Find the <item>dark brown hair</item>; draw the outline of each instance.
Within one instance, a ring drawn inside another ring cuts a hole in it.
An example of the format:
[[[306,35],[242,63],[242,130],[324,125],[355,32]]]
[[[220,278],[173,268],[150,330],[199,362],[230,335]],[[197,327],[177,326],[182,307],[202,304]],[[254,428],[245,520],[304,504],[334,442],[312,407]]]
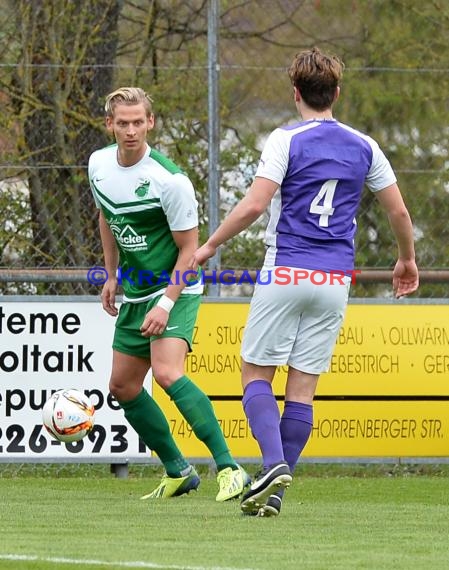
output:
[[[344,64],[337,56],[332,56],[324,54],[316,46],[315,48],[298,53],[295,57],[288,71],[289,76],[292,83],[299,91],[305,103],[311,108],[318,111],[322,111],[331,107],[336,97],[336,89],[339,85],[343,74]]]

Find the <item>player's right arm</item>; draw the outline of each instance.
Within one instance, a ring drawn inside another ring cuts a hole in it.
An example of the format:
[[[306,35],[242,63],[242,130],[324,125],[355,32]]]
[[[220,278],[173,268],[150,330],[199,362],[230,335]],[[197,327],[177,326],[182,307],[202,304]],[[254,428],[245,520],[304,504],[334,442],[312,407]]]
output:
[[[119,254],[115,239],[110,228],[105,219],[102,211],[100,209],[99,214],[99,222],[100,234],[103,251],[105,268],[107,272],[108,278],[103,287],[101,297],[102,305],[105,311],[112,316],[117,316],[118,310],[115,304],[117,285],[117,273],[119,258]]]
[[[387,215],[390,226],[395,236],[398,247],[398,259],[393,272],[393,287],[396,297],[401,297],[413,293],[419,287],[419,275],[415,260],[415,255],[413,229],[411,219],[400,192],[398,185],[395,183],[375,193],[375,195]]]
[[[256,176],[248,192],[245,196],[234,208],[213,234],[209,238],[205,244],[198,249],[194,254],[191,266],[195,269],[200,265],[204,264],[206,260],[214,255],[218,247],[250,226],[266,210],[279,186],[278,183],[268,179]]]
[[[267,208],[283,180],[288,166],[289,159],[290,135],[284,129],[275,129],[269,136],[264,146],[259,164],[252,184],[246,195],[234,208],[204,245],[196,251],[192,260],[192,266],[195,270],[198,265],[202,265],[215,254],[217,248],[247,228],[260,217]]]

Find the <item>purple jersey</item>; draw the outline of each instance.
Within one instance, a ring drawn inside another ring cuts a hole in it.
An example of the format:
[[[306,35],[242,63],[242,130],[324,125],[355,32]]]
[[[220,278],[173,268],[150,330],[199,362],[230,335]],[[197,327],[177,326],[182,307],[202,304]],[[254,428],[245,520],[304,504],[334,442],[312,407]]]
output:
[[[379,191],[396,182],[396,178],[390,164],[376,142],[371,138],[335,120],[322,120],[314,119],[277,129],[272,132],[265,145],[256,175],[277,182],[280,186],[272,200],[265,240],[268,247],[265,265],[287,266],[326,271],[351,271],[354,266],[354,237],[356,230],[356,216],[365,183],[372,192]]]

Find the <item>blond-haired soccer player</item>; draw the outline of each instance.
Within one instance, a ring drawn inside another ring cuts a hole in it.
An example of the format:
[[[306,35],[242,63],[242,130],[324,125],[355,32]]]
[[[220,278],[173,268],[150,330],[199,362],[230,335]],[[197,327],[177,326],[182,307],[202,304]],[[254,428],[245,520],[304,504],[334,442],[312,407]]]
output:
[[[106,97],[106,125],[117,143],[94,152],[89,159],[88,174],[93,195],[99,211],[99,226],[108,279],[103,287],[101,298],[104,311],[117,318],[113,343],[113,361],[109,389],[124,411],[125,417],[148,447],[156,453],[167,470],[159,486],[147,498],[166,498],[184,494],[199,487],[200,480],[197,473],[182,454],[172,437],[169,425],[161,409],[142,384],[151,366],[154,378],[173,401],[196,435],[209,449],[217,465],[219,490],[215,500],[220,502],[239,496],[249,481],[247,474],[239,467],[231,455],[209,399],[185,374],[185,358],[191,347],[193,330],[201,298],[202,283],[191,284],[183,275],[198,244],[198,215],[194,189],[188,177],[171,161],[147,143],[147,135],[153,129],[155,121],[150,97],[138,87],[122,87]],[[121,278],[124,299],[119,311],[116,306],[117,272]]]
[[[273,517],[280,513],[283,490],[292,480],[291,474],[310,435],[313,423],[313,400],[320,373],[328,370],[337,335],[342,323],[348,299],[351,273],[354,267],[354,237],[356,230],[355,218],[365,183],[385,211],[398,245],[398,257],[393,274],[393,288],[397,298],[416,291],[419,281],[415,257],[412,224],[390,164],[374,139],[334,119],[332,109],[340,94],[340,84],[344,66],[340,59],[314,48],[296,55],[289,70],[295,102],[301,120],[295,124],[274,129],[265,144],[253,183],[247,194],[210,238],[195,254],[191,265],[203,264],[225,242],[249,226],[270,205],[270,218],[266,232],[267,251],[262,273],[273,272],[270,284],[256,284],[242,343],[242,361],[243,406],[253,434],[262,451],[263,471],[243,496],[240,508],[246,513]],[[271,388],[276,366],[288,364],[284,409],[281,417]],[[315,271],[325,275],[340,274],[340,279],[306,279]],[[275,279],[276,269],[281,267],[284,275],[290,271],[291,279]]]

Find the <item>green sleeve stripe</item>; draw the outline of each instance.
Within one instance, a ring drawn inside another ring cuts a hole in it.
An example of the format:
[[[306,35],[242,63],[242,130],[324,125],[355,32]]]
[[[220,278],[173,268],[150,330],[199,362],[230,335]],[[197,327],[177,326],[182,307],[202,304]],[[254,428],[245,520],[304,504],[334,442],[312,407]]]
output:
[[[177,166],[173,161],[158,151],[151,147],[150,153],[150,157],[172,174],[183,173],[182,169]]]

